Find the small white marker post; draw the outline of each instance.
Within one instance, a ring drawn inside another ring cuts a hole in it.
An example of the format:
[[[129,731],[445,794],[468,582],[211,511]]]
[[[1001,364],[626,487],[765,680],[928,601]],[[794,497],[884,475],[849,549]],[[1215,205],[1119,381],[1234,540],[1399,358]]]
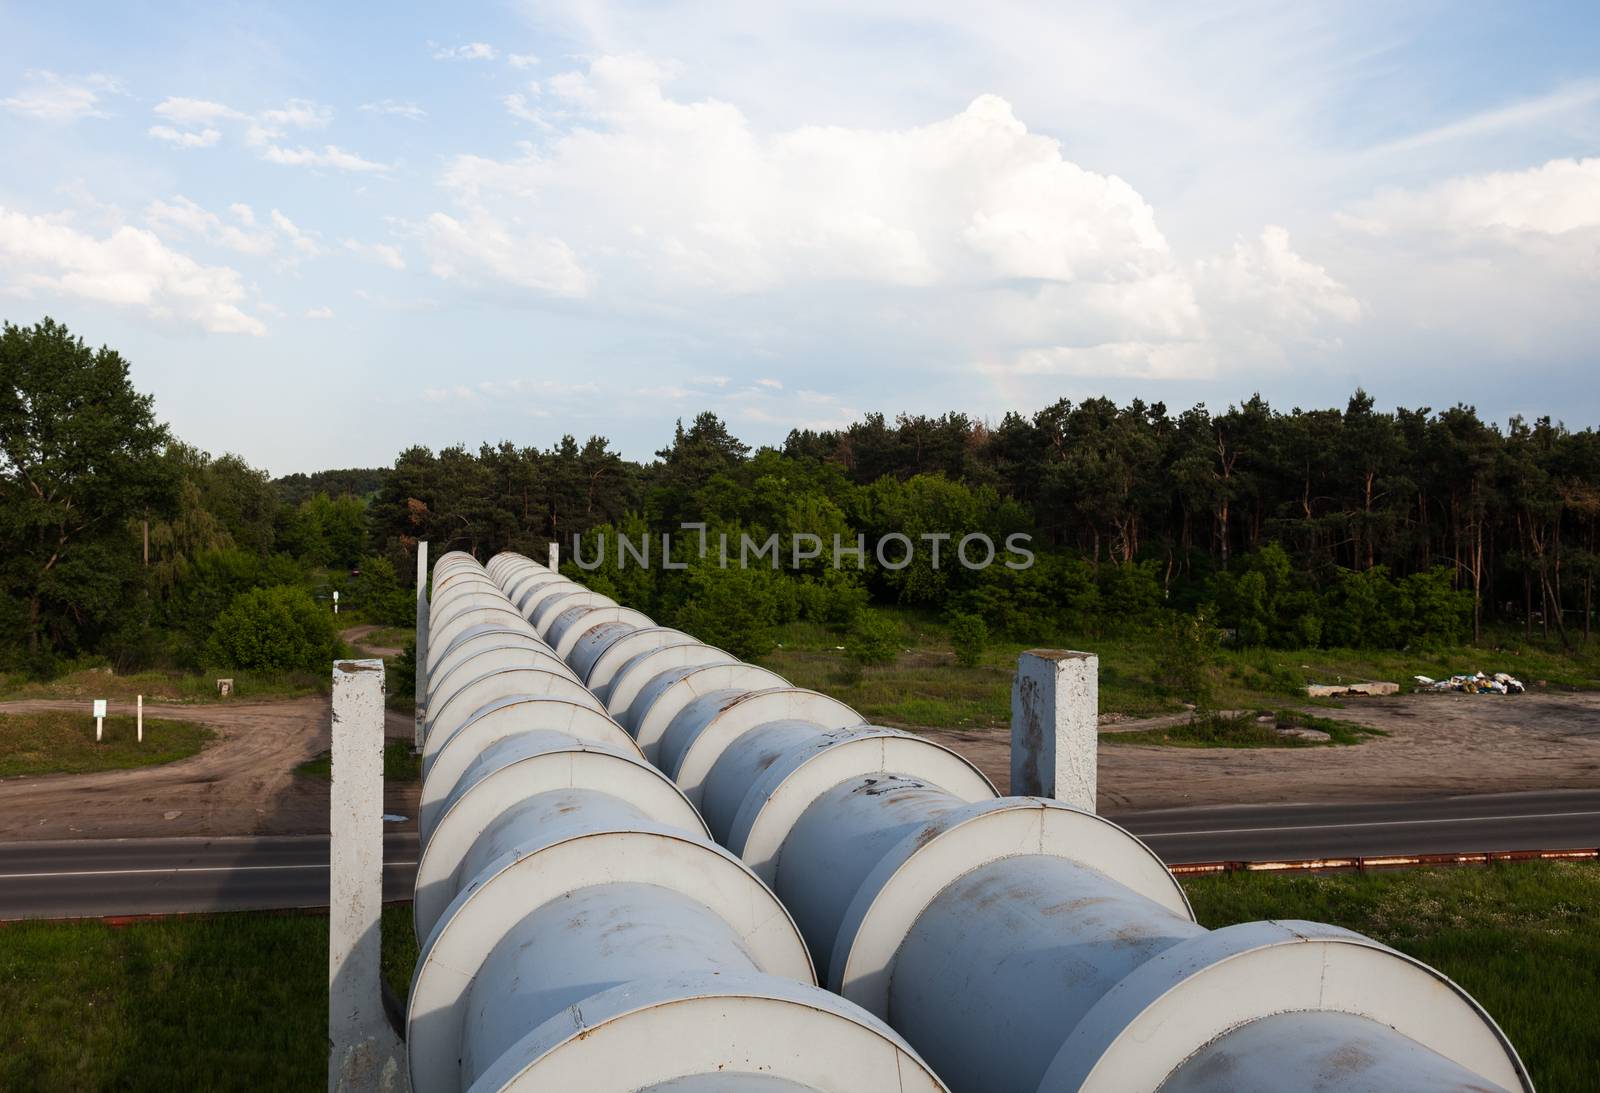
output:
[[[333,613],[336,617],[339,612],[339,593],[337,589],[332,592]]]
[[[136,697],[136,714],[137,736],[137,742],[142,744],[142,726],[143,722],[142,711],[142,694]]]
[[[93,703],[93,715],[96,721],[96,741],[101,742],[103,731],[103,721],[107,714],[107,700],[97,698]]]
[[[1092,813],[1096,810],[1098,725],[1098,658],[1091,653],[1039,649],[1022,652],[1013,685],[1011,739],[1011,794],[1050,797]]]
[[[548,568],[552,571],[559,571],[559,548],[557,542],[553,541],[548,546]]]

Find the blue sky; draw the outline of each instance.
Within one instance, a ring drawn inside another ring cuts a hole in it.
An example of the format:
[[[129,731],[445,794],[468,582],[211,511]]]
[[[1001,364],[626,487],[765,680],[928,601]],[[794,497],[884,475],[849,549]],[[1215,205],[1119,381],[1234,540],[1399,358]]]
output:
[[[93,342],[120,348],[179,436],[213,452],[236,451],[274,473],[389,462],[404,445],[606,435],[628,455],[642,458],[669,439],[674,418],[713,408],[747,441],[779,442],[792,425],[841,425],[869,410],[999,414],[1096,394],[1222,406],[1259,390],[1277,405],[1339,404],[1359,383],[1386,405],[1476,404],[1491,418],[1548,413],[1578,427],[1600,420],[1600,9],[1592,4],[842,4],[618,4],[596,1],[399,10],[387,5],[0,4],[0,315],[24,324],[50,313]]]

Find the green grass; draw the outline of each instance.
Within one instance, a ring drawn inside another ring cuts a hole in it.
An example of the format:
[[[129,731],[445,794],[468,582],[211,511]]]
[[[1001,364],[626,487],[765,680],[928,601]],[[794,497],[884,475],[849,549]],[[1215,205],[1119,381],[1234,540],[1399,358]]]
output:
[[[129,716],[106,717],[102,741],[95,741],[95,724],[87,704],[82,712],[54,711],[0,714],[0,778],[57,773],[82,773],[157,765],[185,758],[198,753],[215,735],[209,728],[190,722],[145,718],[143,743],[137,741],[136,718]]]
[[[206,703],[298,697],[329,692],[329,673],[300,672],[258,673],[229,669],[213,669],[198,674],[172,671],[148,671],[124,675],[113,674],[107,669],[83,669],[46,681],[31,680],[22,675],[0,675],[0,701],[22,699],[104,699],[131,704],[141,693],[147,702]],[[216,679],[233,678],[234,694],[226,699],[218,695]]]
[[[892,664],[860,668],[844,657],[845,630],[810,622],[796,622],[778,628],[779,646],[758,661],[798,686],[819,690],[841,699],[875,722],[901,727],[989,730],[1009,727],[1011,681],[1018,655],[1030,647],[1069,648],[1094,652],[1100,660],[1100,712],[1138,719],[1182,711],[1184,704],[1160,683],[1159,633],[1139,633],[1097,636],[1086,632],[1049,635],[1030,643],[994,642],[974,668],[957,664],[943,620],[931,611],[874,608],[900,622],[903,649]],[[1438,678],[1465,670],[1508,671],[1537,691],[1541,682],[1550,689],[1600,688],[1600,640],[1570,654],[1538,640],[1525,641],[1519,632],[1488,633],[1484,646],[1431,651],[1222,649],[1208,672],[1212,709],[1279,709],[1288,698],[1307,706],[1341,707],[1340,700],[1309,700],[1303,690],[1307,683],[1383,679],[1407,685],[1416,673]]]
[[[1283,710],[1274,714],[1271,724],[1257,720],[1271,711],[1248,711],[1232,714],[1214,712],[1196,715],[1187,722],[1169,727],[1142,731],[1103,733],[1101,743],[1116,745],[1136,744],[1181,747],[1226,748],[1292,748],[1346,746],[1358,744],[1371,737],[1389,735],[1383,731],[1344,721],[1314,716],[1301,711]],[[1277,728],[1290,726],[1317,730],[1328,734],[1329,741],[1319,741],[1278,733]]]
[[[1510,1037],[1542,1093],[1600,1090],[1600,865],[1565,863],[1527,863],[1478,868],[1397,871],[1388,873],[1289,876],[1249,873],[1184,881],[1200,922],[1211,927],[1266,918],[1295,918],[1329,922],[1361,932],[1438,968],[1474,996]]]
[[[387,782],[420,782],[421,755],[414,754],[412,744],[403,741],[391,740],[385,742],[383,778]],[[325,751],[314,758],[298,765],[295,769],[296,774],[325,781],[331,780],[331,752]]]
[[[360,640],[360,645],[369,648],[389,648],[402,649],[407,641],[412,639],[415,631],[411,628],[385,626],[371,632]]]

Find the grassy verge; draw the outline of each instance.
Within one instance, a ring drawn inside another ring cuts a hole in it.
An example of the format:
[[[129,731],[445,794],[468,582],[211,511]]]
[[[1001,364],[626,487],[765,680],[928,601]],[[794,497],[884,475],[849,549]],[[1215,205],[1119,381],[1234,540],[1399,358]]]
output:
[[[1291,748],[1345,746],[1358,744],[1374,736],[1389,735],[1383,731],[1344,721],[1313,716],[1302,711],[1286,710],[1275,713],[1268,711],[1248,711],[1236,714],[1216,713],[1199,714],[1185,723],[1152,730],[1106,733],[1101,736],[1102,743],[1113,745],[1137,744],[1182,747],[1221,748]],[[1280,732],[1280,728],[1303,728],[1327,734],[1328,740],[1317,740]]]
[[[1412,870],[1378,874],[1345,874],[1288,877],[1246,873],[1184,882],[1200,921],[1210,927],[1266,918],[1297,918],[1329,922],[1361,932],[1438,968],[1472,994],[1510,1037],[1543,1093],[1600,1089],[1600,995],[1595,988],[1596,969],[1600,967],[1600,868],[1590,864],[1530,863],[1480,869]]]
[[[1073,648],[1096,652],[1100,661],[1100,713],[1135,719],[1182,711],[1183,702],[1162,683],[1160,633],[1108,635],[1068,633],[1046,636],[1032,643],[995,642],[972,668],[956,663],[947,626],[935,612],[875,608],[899,622],[902,650],[891,664],[861,668],[846,659],[844,630],[805,621],[780,627],[777,647],[759,661],[795,684],[832,694],[875,722],[896,726],[988,730],[1009,727],[1011,681],[1019,653],[1033,647]],[[1571,653],[1510,633],[1489,635],[1484,646],[1422,652],[1338,649],[1222,649],[1207,671],[1213,709],[1279,709],[1290,699],[1307,706],[1341,706],[1338,700],[1308,700],[1303,691],[1307,683],[1382,679],[1407,684],[1415,673],[1440,678],[1462,670],[1507,671],[1528,682],[1531,690],[1600,688],[1600,641]]]
[[[202,725],[181,721],[145,719],[143,743],[138,742],[135,717],[117,716],[105,718],[103,740],[95,741],[95,725],[87,706],[83,712],[51,711],[32,713],[0,714],[0,778],[57,773],[82,773],[165,764],[198,753],[216,734]]]
[[[229,669],[216,669],[197,674],[154,670],[118,676],[105,669],[89,669],[69,673],[48,681],[29,680],[23,675],[0,676],[0,701],[23,699],[107,699],[114,702],[131,704],[141,693],[147,702],[205,703],[297,697],[329,692],[328,673],[293,672],[255,673]],[[225,698],[218,695],[216,681],[219,677],[234,679],[234,695]]]
[[[414,754],[412,744],[402,741],[386,741],[384,755],[384,782],[420,782],[420,755]],[[316,757],[298,765],[295,769],[296,774],[324,781],[331,781],[331,752],[323,752]]]

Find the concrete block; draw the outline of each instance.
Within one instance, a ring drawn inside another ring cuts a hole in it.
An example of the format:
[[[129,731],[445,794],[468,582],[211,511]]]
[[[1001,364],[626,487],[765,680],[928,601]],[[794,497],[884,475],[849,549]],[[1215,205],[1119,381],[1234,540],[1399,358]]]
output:
[[[382,660],[336,661],[332,677],[332,768],[330,828],[329,999],[329,1090],[360,1093],[409,1089],[403,1047],[384,1012],[381,989],[380,918],[382,905],[384,700]]]
[[[557,543],[553,541],[548,545],[547,567],[553,571],[559,571],[559,548]]]
[[[1082,652],[1038,649],[1020,655],[1012,693],[1011,755],[1011,795],[1050,797],[1091,812],[1096,808],[1097,774],[1098,656]]]
[[[427,667],[428,659],[429,602],[427,594],[428,570],[428,542],[420,540],[417,544],[415,653],[414,749],[421,750],[423,743],[423,732],[426,719],[426,701],[428,681]]]

